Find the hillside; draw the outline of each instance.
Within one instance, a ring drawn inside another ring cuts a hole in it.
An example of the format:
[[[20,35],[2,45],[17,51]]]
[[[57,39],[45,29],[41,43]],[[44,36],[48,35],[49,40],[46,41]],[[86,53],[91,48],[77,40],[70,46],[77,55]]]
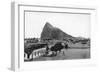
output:
[[[52,39],[59,40],[70,39],[74,39],[76,38],[66,33],[60,29],[51,25],[49,22],[46,22],[46,23],[41,34],[41,38],[42,40],[45,39],[49,39],[54,40]]]

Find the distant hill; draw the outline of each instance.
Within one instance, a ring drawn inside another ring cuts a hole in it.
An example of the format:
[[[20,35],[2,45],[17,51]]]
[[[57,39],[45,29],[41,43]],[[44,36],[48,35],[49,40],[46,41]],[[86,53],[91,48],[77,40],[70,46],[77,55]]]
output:
[[[54,40],[52,39],[58,40],[62,40],[67,39],[65,40],[70,39],[74,39],[72,40],[76,39],[76,38],[66,33],[60,29],[51,25],[49,22],[46,22],[46,23],[43,29],[41,34],[41,38],[42,40],[45,39],[49,39]]]

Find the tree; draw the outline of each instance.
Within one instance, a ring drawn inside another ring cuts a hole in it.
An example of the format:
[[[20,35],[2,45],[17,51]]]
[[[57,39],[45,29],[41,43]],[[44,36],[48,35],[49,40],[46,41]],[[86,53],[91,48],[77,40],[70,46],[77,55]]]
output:
[[[30,56],[33,51],[33,49],[31,48],[25,48],[24,51],[27,55],[28,60]]]

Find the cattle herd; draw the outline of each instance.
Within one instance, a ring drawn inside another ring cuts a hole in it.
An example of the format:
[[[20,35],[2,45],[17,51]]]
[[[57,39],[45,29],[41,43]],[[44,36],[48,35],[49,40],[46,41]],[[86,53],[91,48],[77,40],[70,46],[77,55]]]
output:
[[[69,47],[67,46],[69,45],[63,42],[58,42],[53,45],[42,43],[29,45],[28,47],[25,47],[24,52],[24,60],[26,61],[30,61],[38,57],[42,57],[40,56],[45,57],[51,57],[58,56],[56,55],[62,53],[62,55],[65,55],[64,51],[62,51],[62,49],[66,49],[66,51]]]

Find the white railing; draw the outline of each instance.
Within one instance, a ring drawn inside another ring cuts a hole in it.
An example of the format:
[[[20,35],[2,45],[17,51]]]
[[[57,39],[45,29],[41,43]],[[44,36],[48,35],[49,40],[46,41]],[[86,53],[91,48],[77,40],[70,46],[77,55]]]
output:
[[[33,51],[30,56],[29,59],[27,58],[27,54],[25,52],[25,56],[24,59],[27,60],[28,60],[36,58],[44,55],[46,51],[46,47],[39,49]]]

